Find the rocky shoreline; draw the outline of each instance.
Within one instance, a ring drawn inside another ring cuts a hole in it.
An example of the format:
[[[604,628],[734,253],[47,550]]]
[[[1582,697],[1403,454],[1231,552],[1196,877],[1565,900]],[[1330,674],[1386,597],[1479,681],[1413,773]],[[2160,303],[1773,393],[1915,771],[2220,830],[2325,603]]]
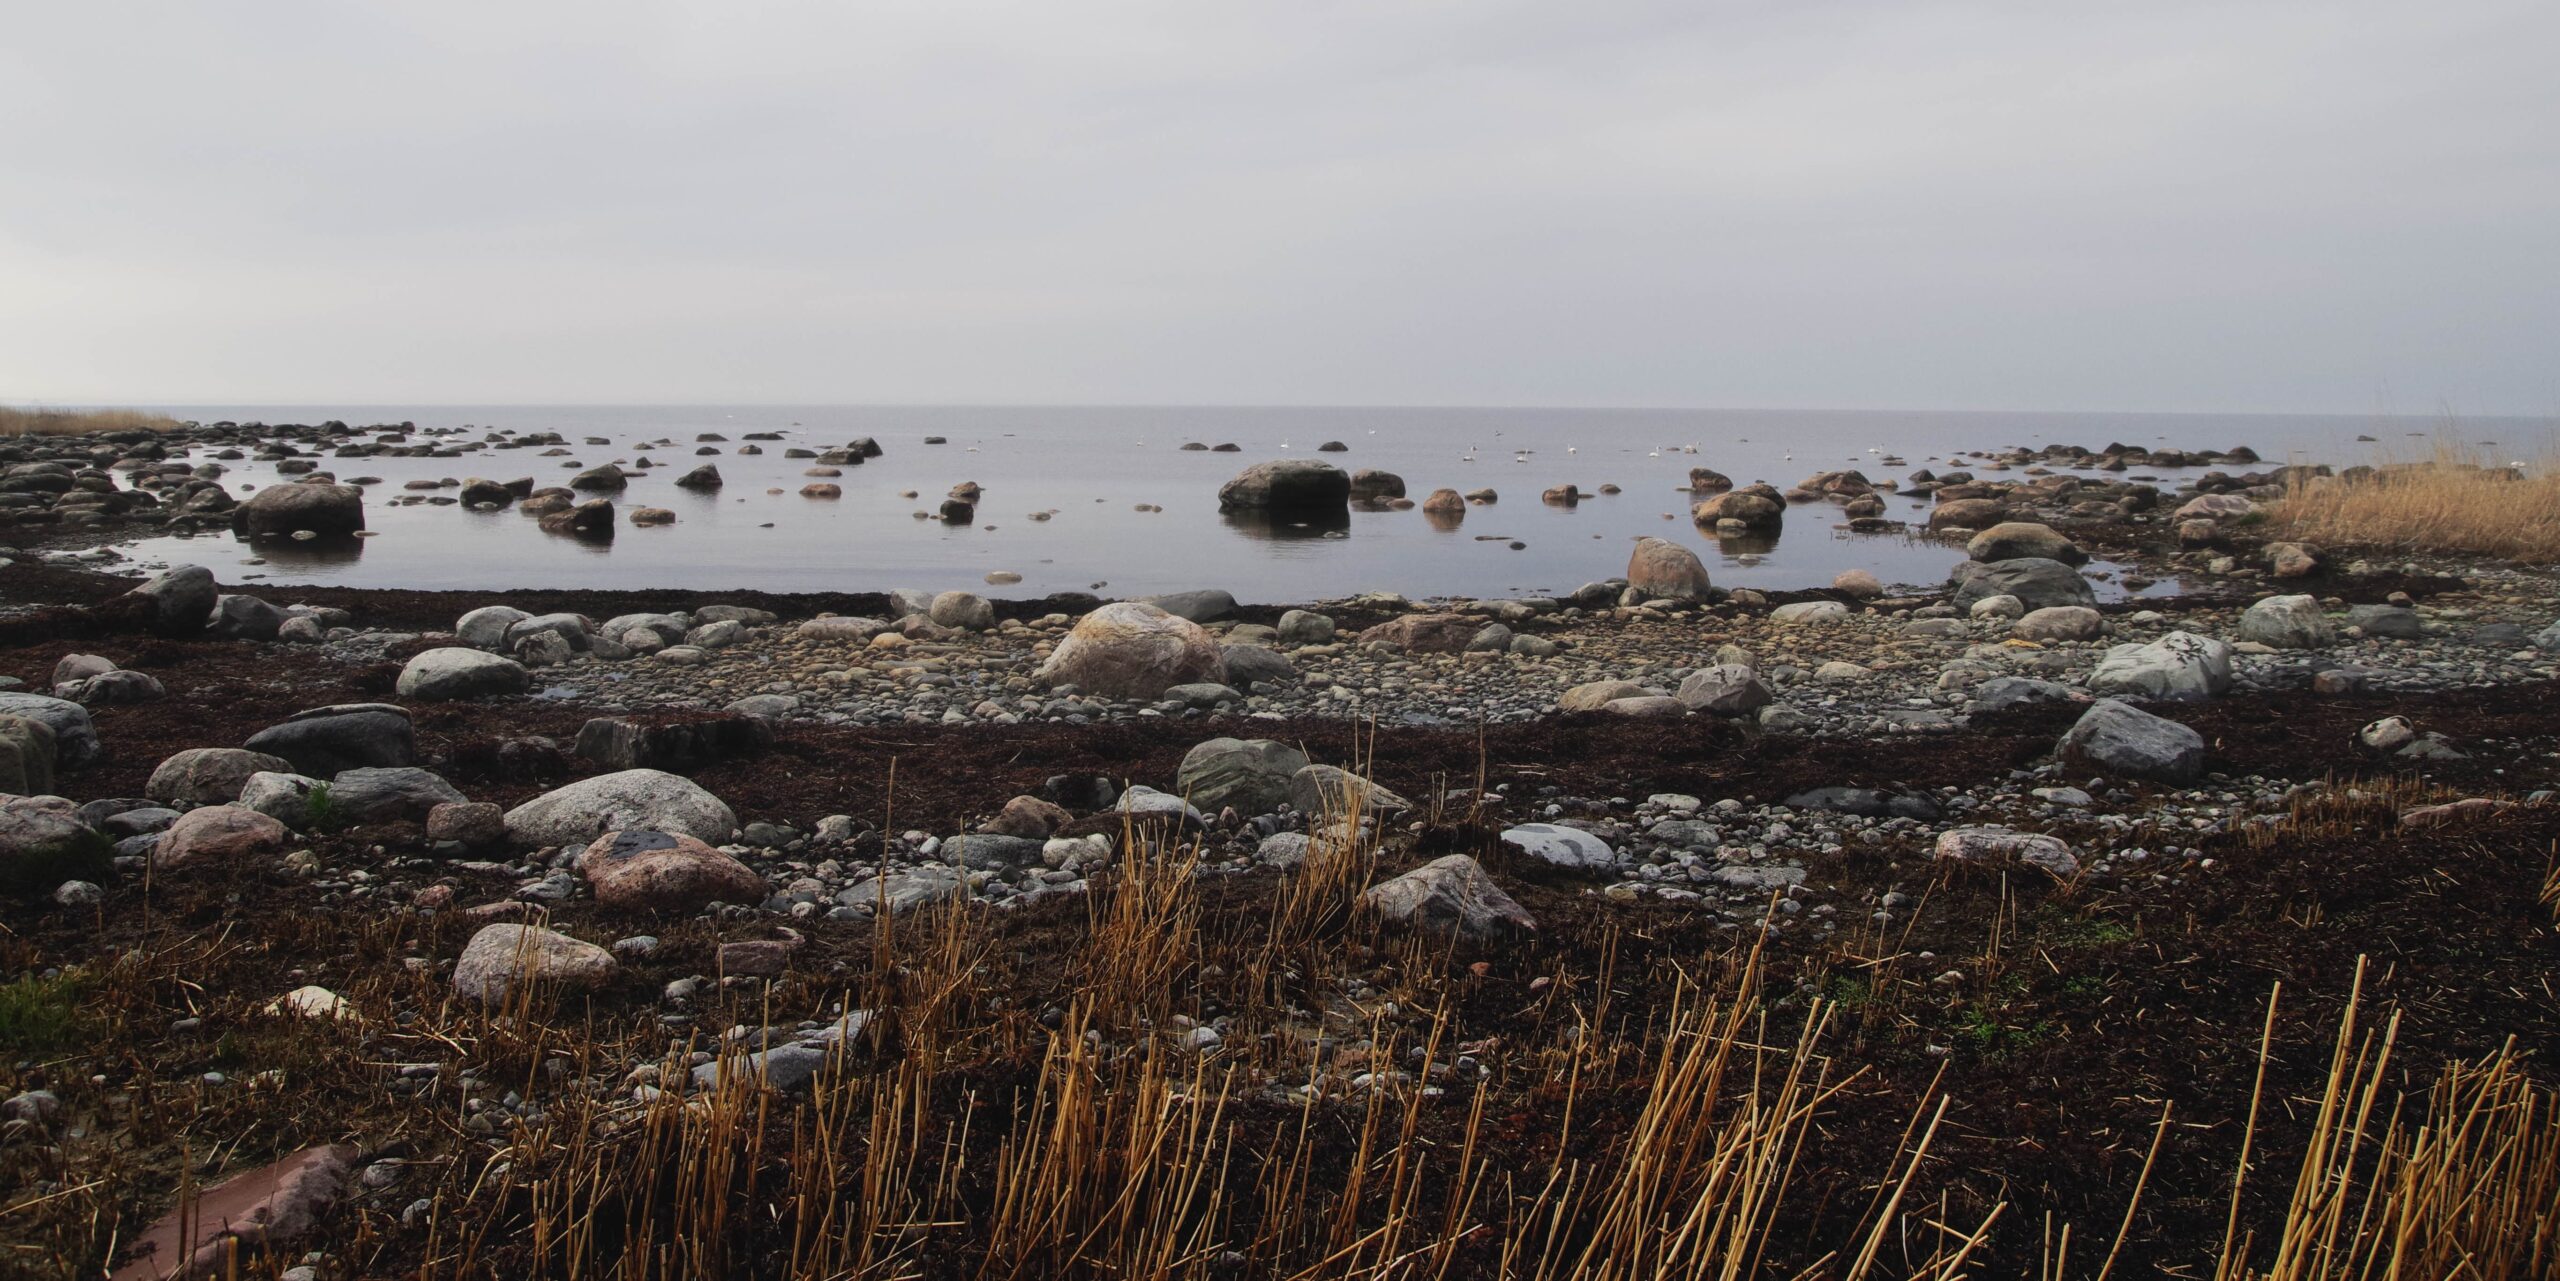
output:
[[[560,1095],[638,1108],[710,1096],[738,1077],[796,1096],[897,1020],[888,987],[846,1004],[895,921],[981,912],[1083,938],[1157,850],[1182,849],[1184,877],[1280,899],[1338,875],[1359,928],[1524,965],[1611,920],[1719,946],[1827,956],[1919,930],[1945,948],[1968,925],[1928,906],[1954,879],[1980,872],[2046,896],[2167,908],[2236,871],[2233,855],[2324,806],[2350,806],[2399,835],[2547,826],[2560,773],[2560,578],[2544,567],[2384,563],[2252,538],[2258,508],[2282,474],[2203,479],[2184,493],[2069,476],[1924,478],[1967,541],[1945,587],[1900,595],[1857,575],[1803,594],[1718,590],[1691,552],[1645,539],[1619,575],[1558,598],[1418,602],[1376,594],[1279,610],[1209,590],[1128,603],[1062,596],[1014,603],[957,591],[804,598],[688,593],[405,593],[320,588],[274,603],[186,567],[139,584],[100,573],[61,541],[141,513],[210,519],[183,480],[151,502],[87,504],[88,476],[47,493],[53,548],[0,553],[0,918],[16,981],[47,984],[144,947],[155,915],[201,931],[281,908],[393,940],[352,962],[299,935],[271,987],[132,1029],[126,1067],[72,1050],[11,1069],[7,1143],[57,1153],[115,1127],[145,1077],[233,1098],[275,1069],[214,1053],[235,1029],[351,1018],[377,1029],[573,996],[634,1031],[555,1077]],[[296,1157],[310,1275],[348,1271],[346,1215],[414,1245],[459,1192],[403,1188],[410,1160],[477,1162],[558,1107],[457,1055],[383,1044],[402,1063],[367,1120],[460,1103],[452,1132],[395,1153],[385,1133],[340,1134]],[[1196,1056],[1274,1032],[1258,1015],[1211,1007],[1112,1036]],[[1791,495],[1722,491],[1702,525],[1837,502],[1853,521],[1872,484],[1830,472]],[[2101,603],[2078,566],[2099,548],[2146,577],[2183,579],[2189,594]],[[127,1239],[170,1208],[167,1167],[116,1185]],[[2157,461],[2119,448],[1998,459],[2030,473],[2056,459],[2110,473]],[[1338,1078],[1258,1083],[1300,1103],[1382,1079],[1345,1057]],[[1943,1026],[1922,1025],[1908,1048],[1924,1063],[1972,1052]],[[1369,1045],[1355,1009],[1314,1015],[1329,1047]],[[0,1191],[57,1197],[77,1181],[35,1172]]]

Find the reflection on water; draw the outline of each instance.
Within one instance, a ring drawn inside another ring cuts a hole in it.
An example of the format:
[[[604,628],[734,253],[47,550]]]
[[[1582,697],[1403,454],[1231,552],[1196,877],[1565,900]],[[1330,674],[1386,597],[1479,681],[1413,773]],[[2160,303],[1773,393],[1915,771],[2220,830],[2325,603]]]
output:
[[[1295,512],[1281,517],[1259,510],[1229,510],[1221,513],[1221,521],[1227,527],[1254,539],[1277,541],[1296,541],[1347,535],[1352,517],[1347,509],[1318,512]]]
[[[1423,513],[1424,519],[1432,529],[1445,533],[1456,533],[1462,526],[1465,516],[1464,509],[1436,510],[1425,509]]]
[[[350,535],[322,536],[306,540],[287,537],[252,538],[244,534],[233,533],[227,540],[243,546],[272,565],[303,571],[352,566],[362,557],[369,539]]]
[[[1776,550],[1781,540],[1783,529],[1754,530],[1735,534],[1725,534],[1701,529],[1701,533],[1712,537],[1722,555],[1728,558],[1738,558],[1746,556],[1764,557]]]

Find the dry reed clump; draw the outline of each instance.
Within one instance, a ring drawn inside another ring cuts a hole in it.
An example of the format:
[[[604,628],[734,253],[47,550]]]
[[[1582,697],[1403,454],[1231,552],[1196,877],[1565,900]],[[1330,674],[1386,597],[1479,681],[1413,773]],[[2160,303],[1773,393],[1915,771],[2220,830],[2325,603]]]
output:
[[[0,406],[0,436],[57,436],[138,430],[159,432],[174,430],[181,425],[177,420],[162,414],[120,409],[73,410],[25,409]]]
[[[2479,554],[2538,564],[2560,563],[2560,459],[2547,448],[2537,459],[2517,460],[2485,454],[2481,447],[2440,442],[2426,458],[2389,458],[2333,476],[2297,476],[2269,512],[2269,528],[2284,537],[2335,547],[2364,547],[2394,551]]]

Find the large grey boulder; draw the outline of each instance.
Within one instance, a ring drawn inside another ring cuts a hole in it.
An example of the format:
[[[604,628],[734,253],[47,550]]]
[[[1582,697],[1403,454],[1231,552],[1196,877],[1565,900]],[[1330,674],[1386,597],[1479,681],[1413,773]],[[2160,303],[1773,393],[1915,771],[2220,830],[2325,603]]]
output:
[[[2083,606],[2051,606],[2029,612],[2012,624],[2011,633],[2019,639],[2042,643],[2096,640],[2104,631],[2104,619],[2096,610]]]
[[[53,792],[57,751],[55,735],[48,725],[32,718],[14,715],[0,715],[0,794],[35,796]]]
[[[1279,618],[1276,628],[1278,640],[1283,644],[1294,645],[1324,644],[1336,639],[1337,625],[1330,616],[1312,611],[1294,609],[1284,612]],[[2560,623],[2554,623],[2554,646],[2560,646]]]
[[[1603,871],[1616,866],[1617,854],[1600,837],[1584,830],[1547,823],[1524,823],[1505,829],[1499,837],[1503,842],[1517,847],[1529,856],[1559,867],[1588,871]]]
[[[2091,673],[2087,686],[2092,693],[2161,701],[2202,702],[2226,693],[2232,684],[2232,649],[2220,640],[2178,630],[2147,644],[2129,644],[2112,647]]]
[[[43,723],[55,736],[56,765],[66,769],[76,769],[93,762],[101,756],[103,750],[89,711],[77,703],[44,695],[16,692],[0,692],[0,715],[20,716]]]
[[[968,897],[968,886],[959,869],[937,864],[927,864],[903,873],[890,874],[856,882],[838,893],[836,901],[841,905],[898,915],[937,904]]]
[[[418,761],[413,723],[407,711],[394,704],[343,704],[307,709],[250,737],[244,745],[251,751],[283,758],[294,771],[324,778],[355,768],[408,766]]]
[[[2385,604],[2351,606],[2346,619],[2347,625],[2360,629],[2365,635],[2376,638],[2416,640],[2425,637],[2425,624],[2415,609]]]
[[[2560,620],[2556,620],[2532,636],[2531,642],[2535,647],[2547,651],[2560,650]]]
[[[504,639],[504,648],[511,650],[528,639],[546,633],[557,635],[571,650],[583,652],[591,646],[587,619],[575,613],[556,612],[522,618],[508,625]]]
[[[414,767],[362,768],[343,771],[329,781],[331,805],[347,822],[372,823],[409,819],[422,819],[438,804],[465,802],[468,798],[442,777],[423,768]]]
[[[1536,919],[1499,887],[1471,856],[1451,853],[1368,889],[1362,896],[1362,906],[1384,920],[1416,929],[1451,934],[1474,941],[1497,941],[1536,931]]]
[[[1228,644],[1221,647],[1227,683],[1236,687],[1288,685],[1296,682],[1299,675],[1293,661],[1286,655],[1274,649],[1252,644]]]
[[[1080,620],[1037,672],[1037,678],[1053,685],[1072,684],[1087,692],[1115,699],[1155,699],[1175,685],[1224,682],[1224,661],[1218,644],[1198,625],[1141,602],[1120,602],[1101,606]]]
[[[166,695],[166,689],[158,679],[144,672],[116,669],[57,685],[54,689],[54,695],[90,707],[126,705],[156,701]]]
[[[0,805],[0,894],[23,895],[49,893],[68,880],[108,883],[114,877],[113,852],[106,840],[65,811],[21,803]]]
[[[892,630],[894,625],[882,620],[860,617],[830,616],[805,621],[794,630],[794,637],[803,641],[854,646],[867,645],[882,633]]]
[[[2016,598],[2029,609],[2068,605],[2094,606],[2098,603],[2093,587],[2077,570],[2061,561],[2038,557],[2021,557],[1992,563],[1970,560],[1959,563],[1950,580],[1955,592],[1951,601],[1958,609],[1969,609],[1974,602],[1991,596],[2008,595]]]
[[[260,598],[243,594],[230,593],[217,596],[207,628],[214,635],[235,639],[256,640],[274,640],[288,616],[285,611]]]
[[[1968,713],[1998,711],[2044,703],[2087,702],[2087,695],[2072,687],[2055,682],[2017,676],[1999,676],[1984,681],[1976,687],[1965,708]]]
[[[2239,621],[2238,634],[2241,639],[2277,648],[2315,648],[2332,644],[2335,633],[2317,598],[2306,593],[2268,597],[2255,602],[2244,611]]]
[[[526,668],[515,660],[469,648],[449,647],[426,650],[409,660],[395,682],[399,696],[427,701],[451,701],[522,694],[529,688],[530,678]]]
[[[262,771],[248,776],[231,804],[264,815],[297,830],[306,828],[314,817],[312,798],[325,784],[323,780],[299,773],[276,771]]]
[[[683,614],[656,612],[642,612],[615,616],[605,621],[595,634],[620,640],[636,629],[645,629],[655,634],[664,645],[681,644],[698,620]]]
[[[1637,682],[1622,680],[1604,680],[1575,685],[1558,697],[1558,709],[1565,712],[1584,712],[1597,711],[1610,703],[1621,699],[1643,697],[1653,693],[1649,688]]]
[[[176,566],[148,580],[128,594],[148,603],[153,611],[153,629],[170,634],[189,634],[202,629],[206,625],[219,593],[215,578],[210,570],[199,565]]]
[[[1042,861],[1045,839],[982,831],[956,834],[944,839],[937,856],[957,863],[966,868],[980,870],[1009,870],[1040,865]]]
[[[1206,813],[1214,814],[1230,805],[1247,817],[1274,812],[1288,801],[1291,777],[1310,762],[1299,749],[1273,740],[1246,740],[1221,736],[1201,742],[1185,753],[1178,774],[1178,790]]]
[[[1279,460],[1251,465],[1220,488],[1219,499],[1221,510],[1257,510],[1277,512],[1346,511],[1350,495],[1350,477],[1337,466],[1313,460]]]
[[[456,623],[455,634],[461,643],[472,648],[495,651],[508,647],[508,631],[517,623],[532,617],[527,611],[504,605],[492,605],[471,610],[462,615]],[[618,636],[621,632],[608,628],[608,634]]]
[[[365,528],[361,488],[320,481],[265,486],[233,510],[234,527],[253,536],[287,536],[303,530],[322,535],[351,535]]]
[[[993,604],[976,594],[963,591],[947,591],[934,597],[926,612],[931,621],[941,626],[971,631],[992,630],[996,621]]]
[[[219,747],[184,749],[160,761],[143,788],[145,798],[180,805],[226,804],[237,800],[245,782],[259,772],[291,772],[294,764],[280,757],[255,750]]]
[[[2189,783],[2201,774],[2205,755],[2205,742],[2194,729],[2115,700],[2104,698],[2091,706],[2057,744],[2057,753],[2067,764],[2124,777],[2174,783]]]
[[[1938,860],[1979,864],[2017,863],[2038,868],[2065,880],[2078,872],[2081,863],[2064,841],[2049,835],[1983,827],[1963,827],[1941,833],[1933,853]]]
[[[1774,701],[1774,692],[1749,666],[1727,663],[1699,669],[1681,683],[1675,696],[1683,704],[1693,710],[1724,717],[1747,715]]]
[[[652,830],[688,835],[713,844],[728,841],[739,826],[734,812],[714,795],[684,777],[649,769],[633,769],[588,778],[548,792],[509,811],[504,819],[510,840],[524,846],[589,843],[607,831]]]

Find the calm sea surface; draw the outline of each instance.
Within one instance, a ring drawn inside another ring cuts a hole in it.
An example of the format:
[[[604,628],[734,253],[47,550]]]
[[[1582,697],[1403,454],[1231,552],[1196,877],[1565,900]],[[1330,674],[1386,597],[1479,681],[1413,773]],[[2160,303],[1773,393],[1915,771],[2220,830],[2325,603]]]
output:
[[[147,539],[123,549],[144,563],[204,563],[226,581],[455,589],[645,587],[787,591],[982,588],[990,571],[1023,577],[989,594],[1024,597],[1071,589],[1126,595],[1219,586],[1250,602],[1294,602],[1386,589],[1417,597],[1547,594],[1622,572],[1633,538],[1660,535],[1698,550],[1719,585],[1790,589],[1827,584],[1840,570],[1862,566],[1889,583],[1936,583],[1963,554],[1944,541],[1846,532],[1836,505],[1795,506],[1775,543],[1723,546],[1687,521],[1686,472],[1695,465],[1786,488],[1819,471],[1854,466],[1875,479],[1968,464],[1957,453],[2049,444],[2254,448],[2268,461],[2366,462],[2381,448],[2421,449],[2443,423],[2394,417],[1482,409],[731,406],[308,406],[166,406],[179,417],[211,421],[394,423],[565,435],[570,458],[509,449],[460,458],[324,459],[340,478],[379,476],[366,501],[372,536],[349,549],[252,548],[226,535]],[[1352,513],[1346,528],[1275,527],[1221,516],[1217,488],[1249,462],[1290,456],[1398,472],[1415,500],[1437,487],[1497,489],[1499,504],[1470,509],[1457,529],[1437,529],[1418,511]],[[672,527],[622,529],[609,545],[543,534],[522,514],[390,504],[408,480],[480,476],[562,485],[578,467],[653,460],[617,502],[675,510]],[[807,462],[781,456],[791,445],[820,449],[874,436],[887,455],[843,470],[836,501],[799,497]],[[2466,419],[2449,430],[2530,457],[2551,445],[2547,420]],[[985,487],[971,526],[915,518],[963,480]],[[1541,505],[1540,491],[1567,483],[1624,490],[1567,508]],[[717,463],[727,483],[716,495],[682,491],[672,481],[699,462]],[[235,463],[227,479],[240,492],[278,479],[265,464]],[[782,432],[761,457],[736,454],[745,432]],[[1925,501],[1890,497],[1888,516],[1921,522]],[[1238,444],[1241,453],[1183,452],[1188,441]],[[729,437],[698,458],[702,433]],[[1318,454],[1326,440],[1344,441],[1348,453]]]

